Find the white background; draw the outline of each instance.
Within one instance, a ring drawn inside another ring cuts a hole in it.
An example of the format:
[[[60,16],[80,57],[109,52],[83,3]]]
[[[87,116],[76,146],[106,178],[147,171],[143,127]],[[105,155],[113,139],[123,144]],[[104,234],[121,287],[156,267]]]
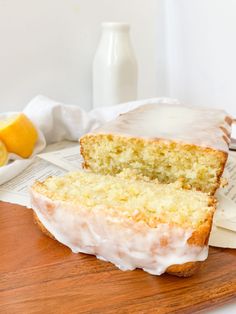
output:
[[[176,97],[185,102],[195,104],[225,108],[236,116],[236,0],[164,0],[166,7],[166,24],[167,54],[166,58],[167,64],[168,90],[167,92],[169,96]]]
[[[131,24],[131,35],[139,66],[139,99],[156,96],[171,96],[189,104],[194,104],[224,108],[236,116],[235,76],[236,72],[236,0],[118,0],[0,0],[0,111],[21,110],[36,94],[42,94],[66,103],[76,104],[86,109],[90,109],[92,105],[92,93],[91,70],[93,57],[100,37],[100,25],[102,21],[123,21]]]
[[[117,1],[109,0],[0,0],[0,111],[13,110],[21,110],[31,98],[38,94],[43,94],[47,96],[66,103],[77,104],[89,110],[92,104],[91,68],[93,58],[100,36],[100,24],[104,21],[122,21],[130,23],[132,40],[139,66],[139,98],[143,98],[155,96],[162,85],[162,80],[158,85],[156,69],[157,61],[156,40],[158,35],[157,18],[161,13],[157,8],[157,0],[121,0]],[[159,61],[162,55],[158,54]]]

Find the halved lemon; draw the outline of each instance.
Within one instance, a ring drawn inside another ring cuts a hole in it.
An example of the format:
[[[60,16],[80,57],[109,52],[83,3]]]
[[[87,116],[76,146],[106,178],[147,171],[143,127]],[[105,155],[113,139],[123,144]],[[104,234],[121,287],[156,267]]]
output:
[[[0,141],[0,166],[2,166],[6,164],[8,159],[8,153],[6,147],[2,141]]]
[[[4,143],[6,147],[8,152],[14,153],[24,158],[28,158],[32,153],[35,145],[38,138],[38,134],[36,128],[28,117],[25,114],[21,113],[20,114],[16,114],[10,117],[0,121],[0,140]]]

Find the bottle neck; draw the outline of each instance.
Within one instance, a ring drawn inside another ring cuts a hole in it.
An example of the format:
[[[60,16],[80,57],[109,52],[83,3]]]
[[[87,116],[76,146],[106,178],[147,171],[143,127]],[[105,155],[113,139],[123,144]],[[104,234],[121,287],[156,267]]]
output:
[[[96,54],[97,54],[97,58],[102,58],[106,57],[108,61],[107,62],[111,63],[115,60],[120,60],[125,58],[129,58],[131,60],[136,59],[133,50],[132,45],[129,34],[129,24],[119,23],[102,23],[102,34]]]
[[[129,28],[130,30],[129,24],[121,23],[103,23],[102,26],[102,36],[105,36],[106,38],[112,36],[119,38],[123,38],[123,39],[127,38],[128,40],[129,36]]]
[[[118,23],[108,22],[104,22],[106,23],[102,23],[102,29],[105,30],[119,31],[122,32],[120,31],[128,32],[130,28],[130,25],[126,23]]]

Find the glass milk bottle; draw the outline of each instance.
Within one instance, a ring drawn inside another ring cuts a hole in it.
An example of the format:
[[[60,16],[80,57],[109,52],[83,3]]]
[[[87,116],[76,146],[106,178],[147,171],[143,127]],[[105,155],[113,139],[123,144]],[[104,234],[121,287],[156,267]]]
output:
[[[99,45],[94,58],[93,69],[93,108],[113,105],[137,99],[137,72],[138,72],[136,59],[134,53],[131,43],[129,33],[129,24],[123,23],[102,23],[102,33]]]

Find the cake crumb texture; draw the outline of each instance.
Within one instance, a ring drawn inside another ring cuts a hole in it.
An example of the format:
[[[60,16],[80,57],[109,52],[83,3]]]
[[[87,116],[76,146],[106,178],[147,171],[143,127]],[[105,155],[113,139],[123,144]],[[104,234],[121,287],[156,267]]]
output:
[[[179,184],[160,184],[150,181],[151,182],[121,177],[116,177],[108,175],[100,175],[88,172],[78,171],[80,172],[72,172],[62,177],[51,177],[42,182],[36,182],[33,187],[35,191],[46,196],[54,201],[61,201],[79,205],[91,210],[96,207],[101,207],[101,211],[106,211],[111,215],[116,215],[137,221],[144,221],[148,226],[153,227],[160,223],[165,223],[177,225],[186,228],[197,228],[212,216],[214,210],[215,202],[214,198],[197,191],[185,190],[179,187]]]
[[[220,184],[220,178],[222,174],[227,157],[227,153],[209,148],[205,148],[194,145],[183,144],[172,141],[156,140],[149,140],[140,138],[126,137],[118,135],[100,134],[88,134],[81,138],[81,150],[84,160],[84,167],[96,173],[115,175],[128,168],[133,169],[138,173],[151,179],[158,179],[160,183],[172,183],[178,180],[182,180],[183,187],[196,189],[213,195]]]

